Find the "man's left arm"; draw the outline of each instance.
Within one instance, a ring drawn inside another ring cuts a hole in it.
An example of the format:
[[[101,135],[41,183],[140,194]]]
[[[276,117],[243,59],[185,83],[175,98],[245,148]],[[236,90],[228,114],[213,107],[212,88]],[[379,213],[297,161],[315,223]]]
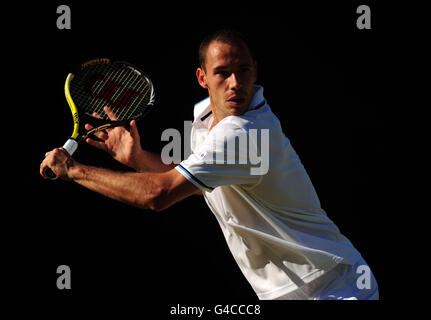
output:
[[[43,172],[45,167],[49,166],[59,178],[66,180],[73,181],[91,190],[99,193],[111,198],[137,207],[159,211],[163,210],[197,192],[198,188],[181,175],[176,169],[172,169],[166,172],[160,173],[125,173],[117,172],[106,169],[89,166],[79,163],[69,156],[61,149],[56,149],[47,153],[44,161],[42,162],[40,170],[42,176],[45,177]]]

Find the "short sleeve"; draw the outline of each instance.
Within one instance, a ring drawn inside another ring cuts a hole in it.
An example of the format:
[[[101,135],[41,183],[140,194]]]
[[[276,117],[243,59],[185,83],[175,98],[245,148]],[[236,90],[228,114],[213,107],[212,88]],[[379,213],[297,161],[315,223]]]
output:
[[[179,172],[200,189],[209,192],[213,191],[216,187],[224,185],[250,185],[258,183],[262,176],[254,174],[252,169],[254,166],[250,160],[254,158],[257,153],[256,144],[251,141],[247,130],[232,123],[227,122],[220,123],[210,131],[208,135],[201,145],[197,147],[193,153],[185,160],[180,163],[176,168]]]

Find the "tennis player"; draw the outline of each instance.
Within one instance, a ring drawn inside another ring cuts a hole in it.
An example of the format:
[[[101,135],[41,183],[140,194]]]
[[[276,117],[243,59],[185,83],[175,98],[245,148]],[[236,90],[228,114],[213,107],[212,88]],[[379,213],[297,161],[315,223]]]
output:
[[[193,194],[202,194],[207,204],[218,220],[228,245],[238,265],[259,299],[308,300],[346,299],[365,300],[378,299],[378,287],[375,279],[362,256],[347,238],[343,236],[321,207],[317,194],[307,173],[288,139],[282,131],[279,120],[272,112],[263,94],[263,87],[256,85],[257,67],[249,48],[241,35],[231,30],[221,30],[205,38],[201,44],[199,53],[200,65],[196,73],[199,84],[208,91],[209,97],[195,105],[191,142],[192,154],[179,164],[164,165],[160,156],[143,150],[135,121],[130,122],[130,131],[120,127],[110,129],[107,133],[99,132],[98,137],[103,141],[87,140],[89,144],[108,152],[118,161],[136,170],[137,172],[123,173],[81,164],[69,156],[60,147],[48,153],[41,165],[41,176],[48,165],[58,177],[75,182],[114,199],[139,207],[160,211]],[[115,119],[114,113],[106,107],[110,119]]]

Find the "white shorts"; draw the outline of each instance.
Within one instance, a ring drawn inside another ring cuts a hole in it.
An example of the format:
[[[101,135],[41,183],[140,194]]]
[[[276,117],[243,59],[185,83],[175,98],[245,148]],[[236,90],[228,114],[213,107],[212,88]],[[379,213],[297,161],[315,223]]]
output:
[[[369,271],[369,281],[364,284],[359,277],[367,276],[359,271],[364,270],[359,267],[366,264],[364,260],[361,260],[353,265],[340,264],[333,269],[322,276],[299,288],[285,295],[282,295],[274,300],[379,300],[378,286],[375,278],[371,271]]]

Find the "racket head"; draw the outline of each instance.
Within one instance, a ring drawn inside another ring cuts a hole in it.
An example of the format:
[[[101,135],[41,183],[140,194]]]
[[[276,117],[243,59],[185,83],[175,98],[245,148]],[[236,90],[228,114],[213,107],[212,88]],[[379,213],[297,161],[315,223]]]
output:
[[[138,119],[144,117],[153,109],[155,101],[155,93],[153,84],[149,77],[130,63],[122,61],[113,61],[108,58],[100,58],[91,60],[76,66],[68,76],[65,85],[65,95],[71,109],[75,123],[76,130],[74,139],[78,134],[79,121],[78,113],[98,121],[102,120],[105,123],[112,123],[114,126],[129,122],[134,119]],[[103,109],[107,105],[115,115],[118,120],[112,121],[108,116]],[[98,114],[100,118],[93,117],[94,112]]]

